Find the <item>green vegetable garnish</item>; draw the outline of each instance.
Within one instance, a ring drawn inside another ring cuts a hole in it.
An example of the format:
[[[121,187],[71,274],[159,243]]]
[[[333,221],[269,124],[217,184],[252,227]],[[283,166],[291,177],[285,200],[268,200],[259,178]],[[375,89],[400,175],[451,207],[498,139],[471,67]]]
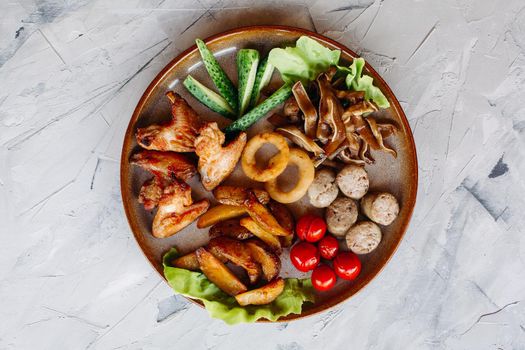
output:
[[[196,43],[201,55],[204,64],[210,77],[220,93],[228,103],[233,111],[237,112],[238,109],[237,90],[212,53],[201,39],[196,39]]]
[[[163,256],[164,274],[168,282],[175,292],[191,298],[201,300],[204,304],[211,317],[220,319],[229,324],[236,324],[246,322],[254,322],[262,318],[274,321],[283,316],[291,314],[300,314],[304,301],[314,301],[313,290],[310,279],[297,279],[291,278],[285,279],[285,285],[284,290],[280,296],[270,304],[264,305],[259,305],[239,306],[235,299],[223,292],[201,273],[173,267],[170,266],[170,262],[178,255],[176,248],[173,248]]]
[[[321,73],[325,71],[331,66],[337,66],[340,74],[346,74],[346,84],[348,89],[358,91],[365,91],[365,99],[374,101],[380,108],[388,108],[390,104],[380,89],[373,85],[373,78],[367,75],[361,75],[366,61],[362,58],[356,58],[349,67],[339,66],[340,51],[328,49],[313,39],[303,36],[296,41],[296,47],[275,48],[270,51],[269,58],[269,62],[273,65],[280,71],[282,79],[289,84],[299,80],[305,83],[313,80]]]
[[[305,36],[301,36],[297,41],[295,47],[277,48],[272,49],[269,54],[269,63],[276,67],[280,71],[282,79],[287,83],[293,83],[300,80],[304,83],[314,80],[321,73],[327,70],[330,66],[335,65],[339,62],[340,50],[331,50],[314,40]]]
[[[284,102],[287,98],[291,96],[292,92],[291,87],[286,84],[276,91],[269,97],[261,103],[240,118],[235,121],[227,127],[224,131],[228,134],[237,133],[235,132],[243,131],[247,129],[256,122],[263,117],[270,111],[276,107]]]

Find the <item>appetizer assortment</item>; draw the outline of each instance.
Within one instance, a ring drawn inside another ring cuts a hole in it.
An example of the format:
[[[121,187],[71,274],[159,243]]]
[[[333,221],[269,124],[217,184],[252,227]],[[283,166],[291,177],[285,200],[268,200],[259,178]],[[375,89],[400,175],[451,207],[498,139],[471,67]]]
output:
[[[381,226],[391,225],[400,211],[398,200],[390,193],[369,192],[370,180],[364,166],[375,163],[370,150],[384,151],[396,158],[397,152],[384,141],[398,130],[394,124],[378,120],[374,113],[389,106],[388,101],[369,76],[363,74],[364,59],[354,59],[350,67],[340,66],[338,50],[330,50],[309,37],[300,37],[294,47],[272,49],[266,58],[255,49],[240,49],[237,53],[238,85],[233,83],[204,42],[198,39],[196,44],[215,90],[188,75],[182,84],[193,97],[212,111],[232,120],[222,131],[216,122],[205,122],[180,95],[172,91],[166,93],[173,115],[169,122],[136,129],[136,140],[142,149],[131,157],[130,162],[151,173],[152,177],[143,183],[137,199],[149,211],[156,210],[152,224],[152,235],[158,238],[170,237],[194,222],[199,229],[208,229],[209,243],[183,256],[174,248],[164,256],[165,276],[176,292],[201,300],[212,314],[231,323],[256,320],[262,317],[272,320],[287,314],[300,312],[302,303],[313,300],[311,287],[324,292],[334,287],[338,279],[355,280],[362,269],[359,255],[370,253],[379,246],[382,238]],[[324,209],[324,216],[306,214],[297,220],[286,205],[300,201],[306,197],[312,207]],[[281,278],[281,254],[300,272],[312,271],[310,279]],[[274,129],[248,138],[246,129],[280,106],[281,110],[266,118]],[[223,185],[239,163],[244,175],[256,185],[248,187]],[[213,198],[194,199],[187,181],[198,174],[203,189],[213,194]],[[267,94],[267,88],[276,67],[284,83],[276,92]],[[257,154],[269,144],[278,151],[261,167]],[[291,167],[298,169],[292,186],[283,186],[280,177]]]

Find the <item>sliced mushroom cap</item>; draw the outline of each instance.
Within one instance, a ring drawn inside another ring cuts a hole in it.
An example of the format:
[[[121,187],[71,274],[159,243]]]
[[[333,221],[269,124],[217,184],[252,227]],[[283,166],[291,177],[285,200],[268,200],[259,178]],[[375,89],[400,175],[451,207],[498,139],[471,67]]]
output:
[[[300,109],[296,100],[293,96],[284,102],[283,113],[286,117],[288,117],[291,122],[294,123],[299,121],[299,115]]]
[[[309,152],[313,152],[316,157],[320,157],[324,154],[324,150],[318,145],[310,138],[305,135],[298,127],[291,125],[290,126],[282,127],[275,130],[289,139],[293,142]]]
[[[333,154],[345,140],[345,126],[341,118],[343,112],[343,108],[339,100],[335,94],[335,91],[330,84],[330,77],[325,73],[319,75],[317,79],[320,95],[319,113],[320,119],[317,130],[317,136],[324,133],[322,124],[328,125],[331,130],[331,135],[328,142],[324,148],[326,154],[329,156]]]
[[[343,119],[346,130],[350,130],[358,134],[362,140],[370,145],[374,150],[379,148],[377,141],[372,132],[368,123],[364,119],[361,115],[356,115],[348,113],[343,113]]]
[[[359,102],[364,101],[365,97],[365,92],[363,91],[338,90],[337,90],[336,92],[336,96],[340,99],[346,100],[347,101],[352,105],[353,105]]]
[[[313,139],[315,137],[317,122],[317,112],[304,87],[302,83],[299,81],[292,87],[292,92],[298,105],[304,116],[304,127],[306,136]]]
[[[363,101],[358,103],[351,105],[344,110],[344,113],[347,114],[357,115],[361,115],[374,112],[378,110],[377,106],[376,106],[371,102],[367,101]]]
[[[290,125],[291,122],[289,118],[280,114],[274,113],[274,114],[267,118],[267,121],[273,125],[275,127],[279,127],[283,126]]]
[[[397,153],[395,150],[384,145],[383,138],[383,137],[381,133],[375,120],[376,119],[370,118],[365,118],[369,125],[380,149],[385,151],[390,154],[395,158],[397,158]]]
[[[346,149],[339,153],[337,158],[344,162],[342,163],[348,164],[365,165],[365,160],[358,158],[351,153],[349,148]]]

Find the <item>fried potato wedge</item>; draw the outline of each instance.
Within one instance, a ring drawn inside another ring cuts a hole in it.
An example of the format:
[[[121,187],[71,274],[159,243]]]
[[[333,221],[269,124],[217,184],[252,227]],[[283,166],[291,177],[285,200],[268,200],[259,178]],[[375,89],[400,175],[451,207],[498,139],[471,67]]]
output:
[[[227,237],[218,237],[211,240],[206,247],[207,250],[222,261],[224,259],[234,264],[243,268],[246,272],[252,284],[257,282],[261,276],[262,272],[261,267],[252,256],[250,250],[243,242]]]
[[[216,223],[240,216],[246,213],[246,209],[243,207],[228,205],[220,204],[208,210],[204,215],[200,216],[197,222],[197,228],[203,228],[214,225]]]
[[[185,269],[193,271],[197,271],[200,270],[200,266],[195,252],[191,252],[191,253],[181,256],[172,260],[171,263],[174,267]]]
[[[281,236],[288,236],[292,235],[292,232],[282,227],[276,219],[265,206],[260,203],[255,195],[252,191],[249,191],[248,198],[245,202],[246,211],[255,221],[261,227],[266,231],[274,235]]]
[[[284,290],[285,282],[282,278],[278,278],[259,288],[255,289],[236,295],[235,298],[240,306],[253,305],[263,305],[268,304],[274,301]]]
[[[215,284],[219,289],[232,296],[245,292],[247,288],[219,259],[202,247],[196,250],[196,254],[201,270],[209,280]]]
[[[209,237],[214,238],[222,236],[227,236],[239,240],[244,240],[253,237],[253,234],[246,228],[240,225],[239,219],[235,218],[233,219],[229,219],[218,223],[212,226],[209,231]]]
[[[274,252],[280,253],[282,250],[281,244],[278,236],[275,236],[265,230],[256,223],[253,218],[249,217],[240,219],[240,224],[251,232],[257,237],[268,245]]]
[[[279,275],[281,267],[281,261],[278,255],[272,251],[272,250],[267,244],[256,238],[245,241],[246,246],[249,248],[251,253],[254,260],[260,264],[262,269],[263,275],[266,281],[270,281]]]
[[[189,270],[194,271],[200,271],[200,266],[198,261],[197,256],[195,251],[192,252],[174,259],[171,262],[172,266],[175,267]],[[214,254],[221,262],[225,263],[229,260],[222,255],[218,256]]]
[[[249,248],[253,258],[257,262],[261,265],[264,278],[268,281],[272,280],[279,275],[281,267],[281,261],[278,255],[274,253],[270,247],[260,240],[256,238],[245,241],[246,246]]]
[[[214,195],[218,202],[222,204],[242,206],[248,198],[248,188],[234,186],[220,185],[213,192]],[[264,190],[257,189],[253,189],[253,191],[260,203],[265,204],[269,202],[270,198],[268,193]]]
[[[268,203],[268,207],[271,213],[280,224],[284,228],[293,233],[288,236],[280,237],[281,243],[283,247],[290,247],[293,240],[293,236],[295,229],[295,220],[293,215],[289,209],[283,204],[272,200]]]

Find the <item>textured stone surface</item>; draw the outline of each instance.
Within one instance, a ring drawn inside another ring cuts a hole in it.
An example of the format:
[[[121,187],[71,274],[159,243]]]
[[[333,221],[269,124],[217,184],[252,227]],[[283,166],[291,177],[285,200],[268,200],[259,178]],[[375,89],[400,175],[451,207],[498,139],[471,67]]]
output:
[[[17,0],[0,2],[0,236],[0,349],[237,349],[364,349],[524,349],[525,339],[525,180],[525,109],[521,106],[525,100],[525,9],[523,1],[425,0],[274,1],[258,2],[235,0],[125,0]],[[132,238],[123,213],[119,191],[118,162],[124,130],[138,98],[158,71],[197,37],[203,37],[238,26],[253,24],[288,24],[315,30],[339,41],[363,55],[383,76],[401,101],[414,131],[419,156],[420,188],[417,207],[410,228],[396,255],[376,280],[354,298],[329,312],[288,324],[261,324],[230,327],[172,293],[146,262]]]

